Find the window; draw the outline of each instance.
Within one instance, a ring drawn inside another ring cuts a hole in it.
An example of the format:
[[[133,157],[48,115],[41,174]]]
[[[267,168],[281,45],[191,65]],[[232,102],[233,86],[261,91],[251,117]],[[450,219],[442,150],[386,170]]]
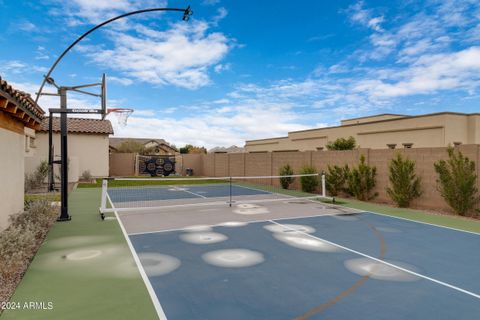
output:
[[[390,149],[395,149],[397,144],[391,143],[393,144],[387,144],[387,147]]]
[[[29,142],[30,148],[36,148],[35,139],[34,137],[29,137],[30,143]]]
[[[402,146],[403,144],[404,148],[412,148],[413,144],[414,143],[403,143]]]

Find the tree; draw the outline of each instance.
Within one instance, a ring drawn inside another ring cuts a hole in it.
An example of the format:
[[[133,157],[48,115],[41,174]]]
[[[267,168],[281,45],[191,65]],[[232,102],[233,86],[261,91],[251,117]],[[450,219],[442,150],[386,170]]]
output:
[[[280,179],[280,183],[283,189],[288,189],[291,183],[292,184],[294,182],[294,178],[292,177],[287,177],[294,174],[293,170],[289,164],[286,164],[280,168],[279,173],[280,176],[288,176],[286,177],[281,177]]]
[[[117,149],[119,153],[136,153],[143,154],[145,150],[145,146],[141,143],[132,139],[128,139],[123,141]]]
[[[376,193],[372,194],[371,192],[376,184],[375,175],[376,177],[376,167],[370,167],[366,162],[365,156],[361,154],[359,166],[350,170],[346,168],[347,177],[348,191],[349,192],[358,199],[363,201],[372,199],[379,194]]]
[[[203,147],[194,146],[190,144],[188,144],[184,146],[186,147],[181,147],[179,150],[181,154],[206,154],[207,152],[206,148],[202,146]]]
[[[328,169],[325,175],[325,177],[326,187],[329,192],[331,196],[336,196],[338,195],[340,191],[344,190],[345,183],[346,179],[346,170],[343,168],[336,165],[332,166],[328,165]]]
[[[420,182],[421,182],[420,178],[416,176],[415,169],[415,162],[407,158],[403,158],[401,154],[398,152],[396,158],[392,159],[389,165],[389,179],[391,186],[386,189],[387,193],[394,202],[400,207],[408,207],[410,203],[413,199],[418,198],[421,194]]]
[[[300,177],[300,182],[302,191],[304,192],[311,193],[315,191],[319,184],[319,182],[318,175],[313,175],[311,176],[304,176]],[[303,174],[313,174],[317,173],[316,168],[312,166],[306,165],[301,169],[300,173]]]
[[[464,216],[473,208],[479,199],[478,194],[478,189],[476,185],[477,177],[475,170],[475,162],[464,156],[460,151],[456,151],[452,146],[447,149],[449,159],[437,161],[434,165],[435,170],[438,175],[437,181],[438,187],[437,187],[442,196],[457,214]]]
[[[356,141],[354,137],[351,136],[347,138],[339,138],[332,142],[328,142],[326,146],[328,150],[352,150],[356,148]]]

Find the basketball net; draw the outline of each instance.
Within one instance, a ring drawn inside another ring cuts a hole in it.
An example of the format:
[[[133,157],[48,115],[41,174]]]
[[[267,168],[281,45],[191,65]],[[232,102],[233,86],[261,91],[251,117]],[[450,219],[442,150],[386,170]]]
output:
[[[133,113],[134,110],[133,109],[121,108],[113,108],[115,109],[110,109],[109,108],[108,113],[114,113],[115,116],[117,120],[118,125],[122,127],[125,127],[127,124],[129,116]]]

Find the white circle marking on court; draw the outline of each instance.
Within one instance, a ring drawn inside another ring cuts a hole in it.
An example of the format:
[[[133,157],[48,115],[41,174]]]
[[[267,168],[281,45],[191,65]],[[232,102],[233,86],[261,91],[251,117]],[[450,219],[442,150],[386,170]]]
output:
[[[193,225],[191,226],[185,227],[183,231],[188,232],[208,232],[212,230],[212,227],[208,225]]]
[[[270,225],[265,225],[263,228],[271,232],[276,233],[295,233],[299,232],[308,233],[312,233],[316,231],[313,227],[305,225],[293,224],[285,224],[281,225],[273,224],[268,224]]]
[[[194,233],[188,233],[182,234],[179,236],[181,240],[188,243],[197,244],[205,244],[216,243],[224,241],[228,239],[228,237],[220,233],[212,232],[198,232]]]
[[[66,259],[74,261],[86,260],[95,258],[101,255],[103,251],[97,250],[79,250],[68,254],[65,257]]]
[[[208,252],[202,255],[202,259],[207,263],[216,266],[220,267],[235,268],[248,267],[256,265],[261,263],[265,261],[263,254],[259,252],[247,249],[226,249],[222,250],[219,250]]]
[[[240,204],[236,205],[234,210],[232,211],[235,213],[245,215],[265,214],[271,212],[265,207],[254,204],[250,204],[246,203],[244,204]]]
[[[229,227],[240,227],[248,225],[248,223],[247,222],[235,221],[230,221],[219,224],[218,226]]]
[[[284,243],[293,247],[305,250],[321,252],[337,252],[342,250],[335,246],[321,240],[312,238],[306,235],[297,233],[298,234],[277,233],[273,233],[273,237],[278,240]]]
[[[359,275],[364,276],[370,275],[370,277],[375,279],[389,281],[406,282],[419,280],[420,278],[416,276],[380,262],[376,261],[366,258],[359,258],[355,259],[351,259],[344,262],[345,267],[350,271]],[[416,272],[416,268],[410,265],[405,264],[400,262],[388,261],[388,262],[403,268],[411,271]]]
[[[152,276],[159,276],[167,274],[175,270],[179,267],[181,263],[179,259],[175,257],[163,254],[156,253],[150,252],[145,252],[143,253],[139,253],[138,256],[147,275]]]

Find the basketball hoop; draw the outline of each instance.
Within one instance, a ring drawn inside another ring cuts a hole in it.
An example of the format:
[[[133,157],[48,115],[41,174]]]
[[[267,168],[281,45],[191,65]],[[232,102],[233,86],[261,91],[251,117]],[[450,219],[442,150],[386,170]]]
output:
[[[133,109],[123,108],[110,108],[107,110],[107,114],[114,113],[118,124],[123,127],[127,125],[127,122],[129,117],[134,111]]]

